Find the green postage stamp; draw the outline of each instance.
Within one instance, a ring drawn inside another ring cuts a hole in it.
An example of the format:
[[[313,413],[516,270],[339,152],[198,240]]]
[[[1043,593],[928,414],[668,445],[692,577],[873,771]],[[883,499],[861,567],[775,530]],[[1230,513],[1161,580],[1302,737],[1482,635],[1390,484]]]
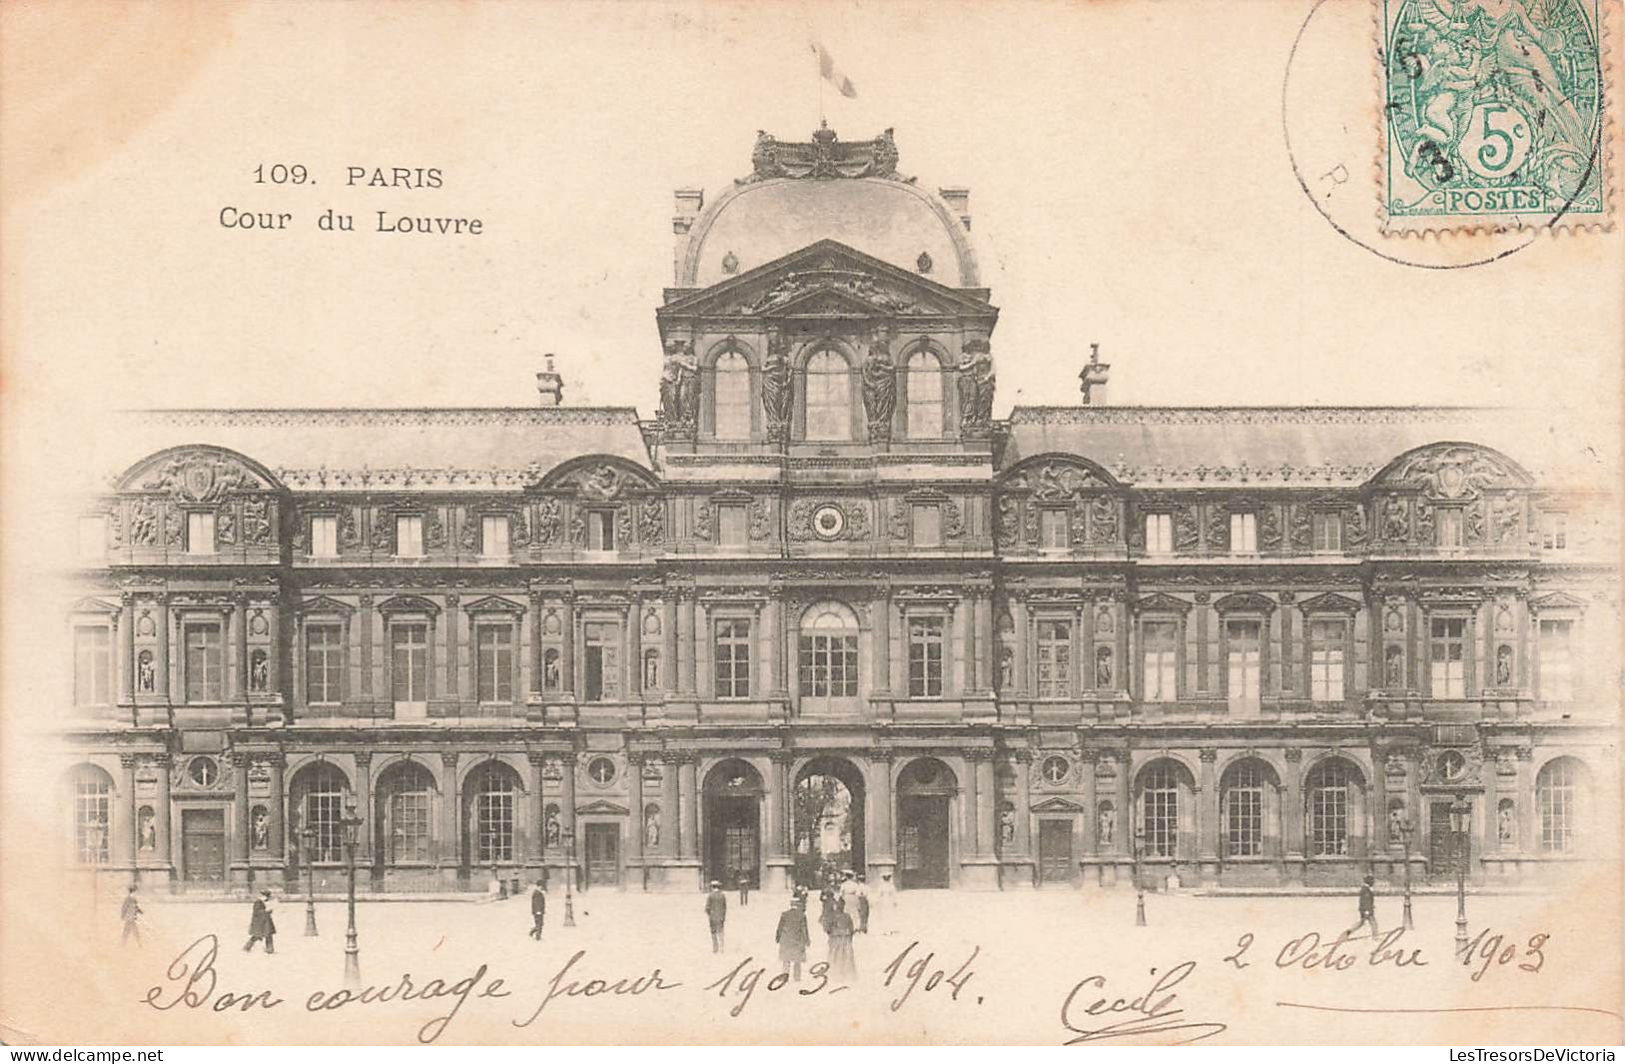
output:
[[[1380,159],[1385,232],[1398,233],[1477,228],[1504,229],[1606,223],[1613,175],[1606,156],[1608,117],[1599,0],[1379,0],[1383,13],[1382,57],[1385,94],[1385,118]]]

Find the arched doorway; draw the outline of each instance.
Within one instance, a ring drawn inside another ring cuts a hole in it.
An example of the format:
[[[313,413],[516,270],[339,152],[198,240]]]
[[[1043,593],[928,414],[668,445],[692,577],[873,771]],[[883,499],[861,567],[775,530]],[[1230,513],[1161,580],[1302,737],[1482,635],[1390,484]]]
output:
[[[957,790],[957,779],[949,766],[935,758],[920,758],[907,765],[898,779],[898,885],[900,889],[945,888],[950,885],[950,850],[951,800]]]
[[[386,868],[427,866],[436,860],[439,844],[437,825],[438,788],[432,772],[421,763],[409,759],[391,764],[379,775],[375,787],[373,825],[373,858],[376,874],[382,875]]]
[[[863,774],[851,762],[835,757],[816,757],[798,771],[793,793],[794,813],[793,817],[795,877],[798,884],[816,886],[846,871],[862,872],[866,861],[864,819],[865,787]]]
[[[726,889],[738,886],[742,880],[753,888],[759,888],[761,879],[760,812],[764,789],[760,774],[748,763],[736,757],[717,763],[707,774],[703,786],[704,808],[704,846],[705,876],[708,881],[720,881]]]
[[[500,867],[521,861],[524,847],[523,830],[524,788],[517,772],[503,761],[492,759],[482,763],[469,772],[462,789],[463,805],[460,874],[464,879],[470,877],[475,869],[487,869],[494,876]]]

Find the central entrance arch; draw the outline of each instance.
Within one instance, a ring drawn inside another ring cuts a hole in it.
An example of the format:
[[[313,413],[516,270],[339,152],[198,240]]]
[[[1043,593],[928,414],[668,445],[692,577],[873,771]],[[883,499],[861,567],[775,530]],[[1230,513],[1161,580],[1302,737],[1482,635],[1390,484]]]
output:
[[[762,798],[765,792],[761,777],[755,768],[742,759],[729,758],[713,766],[706,775],[703,785],[704,811],[704,856],[706,881],[720,881],[725,888],[737,887],[742,880],[752,888],[759,888],[761,877],[760,827]]]
[[[866,792],[863,774],[853,763],[842,758],[823,756],[808,761],[797,774],[793,794],[793,842],[796,882],[813,888],[847,871],[863,873],[866,863],[864,808]]]
[[[946,764],[936,758],[924,757],[908,763],[898,779],[898,885],[900,889],[947,888],[950,884],[952,801],[957,789],[957,778]]]

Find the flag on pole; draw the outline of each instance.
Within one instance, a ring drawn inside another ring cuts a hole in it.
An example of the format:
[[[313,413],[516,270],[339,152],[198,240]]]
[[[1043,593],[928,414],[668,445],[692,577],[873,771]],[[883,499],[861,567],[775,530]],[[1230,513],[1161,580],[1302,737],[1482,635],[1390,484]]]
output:
[[[850,79],[836,69],[832,56],[822,45],[814,41],[810,45],[817,58],[820,76],[836,88],[842,96],[854,99],[857,95],[855,87]]]

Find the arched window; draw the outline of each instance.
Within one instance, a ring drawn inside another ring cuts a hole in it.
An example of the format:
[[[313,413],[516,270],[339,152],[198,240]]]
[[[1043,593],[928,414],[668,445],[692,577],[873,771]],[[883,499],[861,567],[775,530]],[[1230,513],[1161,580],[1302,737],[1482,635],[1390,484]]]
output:
[[[805,367],[806,389],[806,438],[810,440],[847,440],[851,438],[850,368],[841,354],[831,351],[815,353],[807,362]]]
[[[1310,773],[1306,785],[1309,822],[1309,853],[1313,856],[1347,856],[1352,792],[1355,786],[1344,763],[1335,760],[1320,763]]]
[[[296,808],[300,811],[301,821],[298,834],[307,862],[338,862],[343,860],[345,832],[342,821],[345,815],[345,801],[349,788],[348,781],[343,772],[332,764],[321,762],[303,769],[296,777],[293,792]]]
[[[472,825],[475,862],[481,864],[512,861],[514,857],[514,836],[517,787],[512,769],[500,762],[488,761],[475,770],[469,784],[469,791],[472,807]]]
[[[1143,854],[1154,857],[1174,857],[1176,852],[1178,829],[1179,778],[1174,766],[1164,761],[1151,766],[1142,776],[1141,789],[1141,802],[1143,838]]]
[[[1249,760],[1235,765],[1226,773],[1223,793],[1226,854],[1233,857],[1254,857],[1263,855],[1263,846],[1265,811],[1265,778],[1257,762]]]
[[[381,777],[378,784],[386,858],[390,864],[427,862],[432,860],[431,842],[433,835],[432,803],[435,786],[433,776],[427,768],[414,762],[403,762],[390,767]]]
[[[111,779],[106,772],[94,766],[84,765],[74,773],[71,784],[74,797],[74,840],[76,859],[81,864],[101,865],[110,862],[110,830],[113,786]]]
[[[931,351],[921,350],[910,355],[907,366],[907,432],[910,438],[938,438],[944,434],[943,417],[943,385],[940,359]]]
[[[751,435],[751,392],[749,367],[744,355],[731,351],[718,356],[714,366],[714,416],[715,436],[719,439],[749,439]]]
[[[838,602],[825,602],[810,607],[803,616],[799,640],[799,690],[803,699],[856,698],[858,691],[857,677],[858,661],[858,621],[850,608]]]
[[[1540,821],[1540,848],[1544,853],[1573,853],[1582,818],[1582,804],[1586,783],[1584,766],[1574,758],[1560,757],[1546,764],[1539,772],[1536,782],[1536,798]]]

